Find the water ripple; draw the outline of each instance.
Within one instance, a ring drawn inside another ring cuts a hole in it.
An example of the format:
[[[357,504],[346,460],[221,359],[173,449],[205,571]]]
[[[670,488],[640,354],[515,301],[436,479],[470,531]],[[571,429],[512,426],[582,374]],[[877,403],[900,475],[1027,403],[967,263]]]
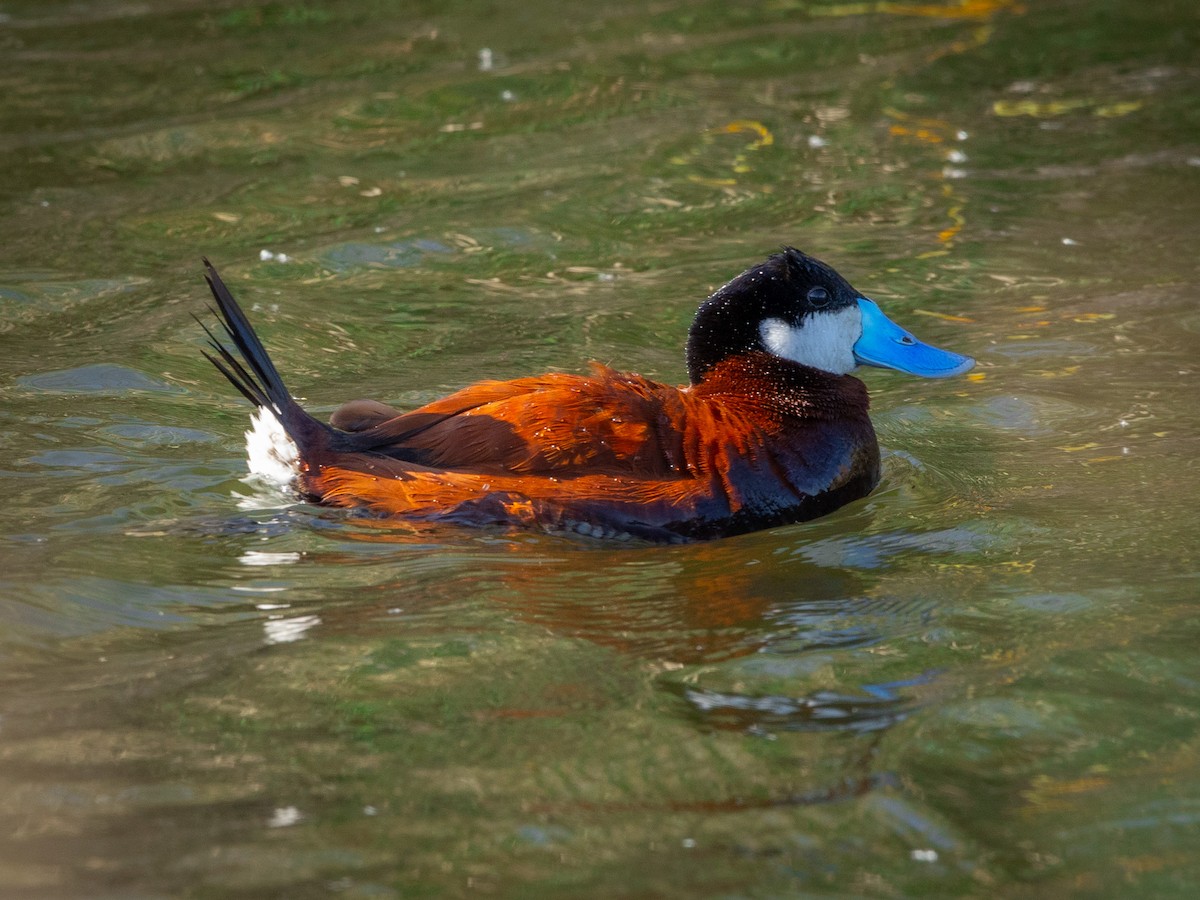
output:
[[[911,703],[897,696],[860,696],[825,690],[798,697],[775,695],[749,695],[683,687],[682,696],[689,704],[697,721],[705,728],[760,733],[780,731],[841,731],[864,732],[887,728],[904,718],[912,707]]]

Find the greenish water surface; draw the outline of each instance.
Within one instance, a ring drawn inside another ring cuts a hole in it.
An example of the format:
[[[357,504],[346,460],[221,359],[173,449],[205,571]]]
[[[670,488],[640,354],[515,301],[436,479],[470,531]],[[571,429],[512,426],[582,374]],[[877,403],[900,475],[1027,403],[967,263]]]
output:
[[[1200,303],[1200,23],[1192,0],[931,0],[927,3],[729,2],[157,2],[0,0],[0,595],[0,896],[30,898],[537,896],[740,897],[826,896],[1195,897],[1200,890],[1200,626],[1196,622]],[[979,359],[973,375],[946,383],[868,371],[885,475],[874,495],[813,523],[704,544],[646,548],[540,534],[394,528],[264,496],[241,480],[247,407],[202,357],[200,255],[213,258],[247,306],[290,385],[319,414],[360,395],[413,406],[481,378],[583,370],[590,359],[679,383],[683,340],[695,306],[710,290],[786,242],[826,259],[921,337]]]

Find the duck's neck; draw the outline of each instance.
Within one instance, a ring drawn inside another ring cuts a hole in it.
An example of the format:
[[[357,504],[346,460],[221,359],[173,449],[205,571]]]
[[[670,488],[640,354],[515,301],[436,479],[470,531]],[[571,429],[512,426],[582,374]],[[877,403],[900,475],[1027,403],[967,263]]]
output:
[[[699,385],[708,375],[712,369],[728,359],[741,356],[761,348],[757,322],[761,319],[761,310],[752,310],[754,316],[739,308],[729,287],[737,281],[750,279],[752,273],[746,273],[717,292],[701,305],[690,328],[686,350],[686,358],[691,385]]]
[[[692,385],[690,390],[698,394],[717,395],[734,395],[775,407],[788,414],[802,418],[822,420],[866,417],[870,405],[865,383],[850,375],[838,375],[790,361],[763,351],[752,351],[727,358],[707,369],[698,383]]]

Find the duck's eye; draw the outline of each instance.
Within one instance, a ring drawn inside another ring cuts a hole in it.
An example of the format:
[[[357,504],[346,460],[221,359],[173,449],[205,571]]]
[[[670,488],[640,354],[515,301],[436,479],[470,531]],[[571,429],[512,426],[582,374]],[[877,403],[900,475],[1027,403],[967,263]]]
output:
[[[831,300],[828,290],[820,286],[811,288],[808,292],[807,299],[810,305],[816,308],[820,308],[826,306]]]

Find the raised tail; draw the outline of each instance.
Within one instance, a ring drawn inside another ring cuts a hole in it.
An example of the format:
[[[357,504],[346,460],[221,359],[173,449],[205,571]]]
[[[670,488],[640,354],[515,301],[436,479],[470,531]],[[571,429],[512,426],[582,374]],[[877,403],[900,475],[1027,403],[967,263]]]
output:
[[[209,260],[204,258],[205,276],[217,305],[214,311],[234,349],[229,348],[205,323],[197,318],[209,338],[209,345],[216,355],[200,351],[259,410],[252,419],[253,427],[246,434],[250,473],[282,486],[298,486],[296,480],[329,444],[330,429],[303,410],[289,392],[265,348],[240,307]]]

